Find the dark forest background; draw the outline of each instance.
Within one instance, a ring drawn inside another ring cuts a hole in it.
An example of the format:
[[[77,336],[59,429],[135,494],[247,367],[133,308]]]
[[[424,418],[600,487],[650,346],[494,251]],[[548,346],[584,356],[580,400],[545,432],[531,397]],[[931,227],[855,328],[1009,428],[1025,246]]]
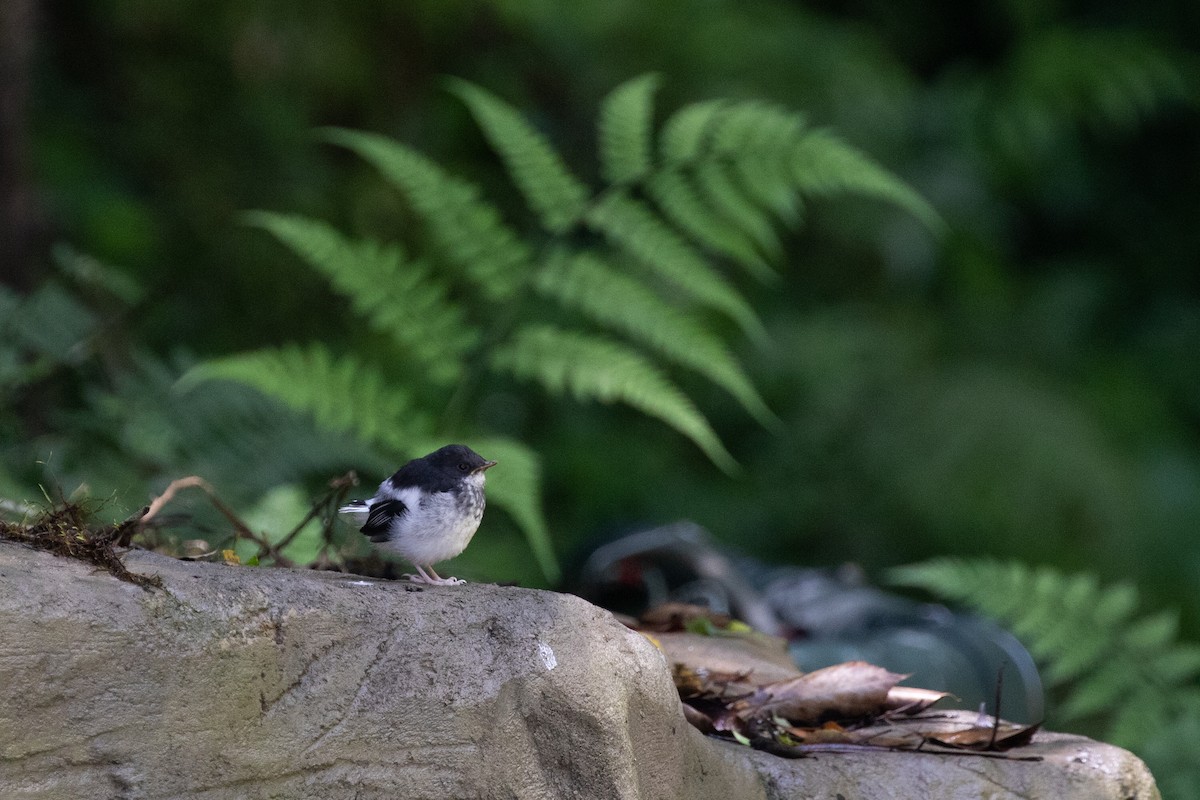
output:
[[[483,186],[514,216],[522,212],[485,140],[444,82],[448,75],[470,80],[521,108],[585,179],[596,176],[596,107],[616,84],[647,71],[661,75],[660,109],[714,97],[765,100],[803,112],[895,172],[938,209],[946,228],[932,231],[901,208],[845,196],[809,206],[802,231],[785,238],[779,281],[745,290],[770,332],[769,344],[735,339],[737,354],[783,425],[770,430],[701,381],[682,383],[744,470],[727,476],[678,433],[620,406],[548,401],[500,384],[481,396],[472,423],[521,440],[541,457],[545,519],[560,559],[593,537],[632,524],[694,519],[727,544],[773,562],[816,565],[856,562],[878,577],[886,568],[938,556],[995,557],[1136,585],[1148,609],[1178,609],[1183,639],[1200,635],[1200,4],[1185,2],[876,2],[684,0],[590,2],[397,0],[355,5],[301,0],[3,0],[0,20],[0,498],[28,504],[61,497],[96,498],[101,515],[125,517],[181,475],[200,474],[238,511],[266,526],[299,517],[328,478],[355,467],[370,484],[395,466],[393,454],[327,429],[243,387],[215,384],[198,395],[178,392],[177,378],[199,362],[257,348],[314,339],[353,353],[376,345],[329,283],[241,216],[252,208],[306,214],[354,234],[395,230],[407,220],[404,204],[365,164],[313,135],[326,125],[386,133]],[[456,566],[456,574],[487,580],[544,581],[515,525],[498,512]]]

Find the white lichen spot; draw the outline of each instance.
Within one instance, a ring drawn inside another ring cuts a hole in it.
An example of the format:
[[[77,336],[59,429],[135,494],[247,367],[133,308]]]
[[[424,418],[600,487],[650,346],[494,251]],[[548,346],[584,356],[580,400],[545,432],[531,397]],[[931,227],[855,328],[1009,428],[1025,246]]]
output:
[[[538,642],[537,649],[538,654],[548,671],[556,668],[557,664],[557,660],[552,648],[543,642]]]

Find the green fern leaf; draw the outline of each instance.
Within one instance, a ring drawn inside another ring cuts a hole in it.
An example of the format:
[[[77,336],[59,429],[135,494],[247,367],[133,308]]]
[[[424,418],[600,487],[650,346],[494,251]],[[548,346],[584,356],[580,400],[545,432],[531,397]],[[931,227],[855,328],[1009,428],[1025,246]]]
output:
[[[1200,674],[1200,645],[1190,644],[1179,644],[1164,652],[1161,657],[1157,659],[1157,668],[1163,680],[1170,684],[1193,682]]]
[[[653,349],[670,361],[695,371],[730,393],[753,416],[765,425],[772,426],[778,422],[738,363],[719,338],[691,317],[664,301],[638,281],[609,266],[597,254],[585,252],[569,257],[562,255],[548,259],[535,281],[535,289],[569,307],[578,310],[593,320]]]
[[[494,149],[499,153],[514,181],[529,205],[538,215],[544,227],[551,233],[563,233],[578,221],[587,204],[590,193],[586,187],[572,176],[556,152],[516,109],[489,92],[468,82],[452,78],[450,85],[451,91],[465,103]]]
[[[1129,701],[1132,687],[1136,686],[1136,680],[1130,678],[1137,673],[1131,672],[1132,665],[1126,659],[1114,658],[1101,662],[1096,670],[1084,676],[1069,695],[1059,711],[1063,719],[1069,721],[1082,719],[1103,710],[1110,709],[1123,700]]]
[[[621,193],[612,193],[592,207],[587,213],[587,221],[590,226],[676,288],[706,306],[723,312],[739,324],[746,333],[761,341],[766,339],[765,329],[745,299],[699,254],[643,204]]]
[[[622,83],[606,97],[601,108],[599,120],[599,143],[602,177],[612,185],[632,183],[641,179],[650,172],[652,161],[653,96],[659,85],[660,77],[654,74],[647,74]]]
[[[1025,155],[1045,149],[1047,141],[1059,140],[1058,128],[1090,123],[1110,132],[1114,127],[1130,128],[1169,104],[1194,96],[1194,68],[1140,32],[1108,30],[1072,30],[1049,28],[1023,38],[1014,51],[994,96],[988,98],[994,135],[1008,150]]]
[[[352,434],[369,443],[402,449],[405,442],[428,435],[429,419],[419,412],[407,392],[388,383],[379,369],[350,357],[335,358],[321,344],[305,346],[290,345],[278,349],[254,351],[208,361],[191,369],[180,378],[177,387],[185,392],[208,380],[228,380],[253,387],[293,408],[311,415],[321,427]]]
[[[713,122],[728,104],[723,100],[711,100],[688,105],[680,109],[668,118],[663,127],[660,139],[660,152],[663,162],[669,166],[684,166],[699,159],[707,144]]]
[[[1175,613],[1161,613],[1133,619],[1137,601],[1136,591],[1126,585],[1102,587],[1091,577],[1068,576],[1047,567],[1033,569],[1014,563],[1006,564],[984,559],[969,561],[942,559],[890,571],[894,583],[927,589],[945,597],[967,603],[1009,624],[1042,664],[1050,686],[1059,686],[1064,696],[1056,714],[1063,723],[1099,717],[1105,719],[1105,738],[1123,746],[1137,745],[1138,738],[1163,725],[1176,715],[1200,672],[1200,646],[1177,643],[1178,617]]]
[[[729,159],[737,176],[740,188],[760,206],[772,212],[780,220],[792,228],[799,222],[801,207],[797,191],[789,171],[791,158],[804,129],[803,117],[764,103],[747,102],[734,105],[716,121],[712,137],[713,151]]]
[[[798,187],[803,191],[813,195],[826,195],[837,192],[849,191],[893,203],[909,211],[932,230],[939,231],[944,227],[938,214],[921,196],[893,174],[870,159],[860,151],[828,132],[819,130],[807,133],[798,144],[793,155],[791,173]]]
[[[1139,620],[1128,628],[1125,634],[1125,639],[1131,648],[1141,651],[1159,650],[1167,646],[1177,638],[1179,625],[1178,613],[1173,611],[1165,611]]]
[[[1122,624],[1132,616],[1136,609],[1138,601],[1138,592],[1131,584],[1118,584],[1111,587],[1098,598],[1095,613],[1097,623],[1106,627]]]
[[[547,325],[531,325],[517,331],[512,340],[493,353],[493,367],[522,379],[537,381],[553,395],[570,395],[579,400],[595,400],[605,403],[622,402],[661,420],[689,438],[719,467],[727,472],[736,471],[736,464],[706,420],[687,397],[645,358],[624,346],[608,340]]]
[[[525,242],[505,224],[494,206],[482,199],[478,187],[447,174],[437,164],[414,150],[384,136],[342,129],[326,129],[324,135],[327,140],[351,150],[373,165],[402,192],[412,207],[427,224],[438,254],[456,266],[491,300],[510,300],[528,277],[531,254]]]
[[[647,182],[645,188],[664,217],[699,245],[727,257],[754,277],[764,282],[774,280],[778,277],[747,236],[705,204],[687,177],[680,170],[668,169],[655,173]]]
[[[402,350],[420,361],[422,375],[437,384],[452,384],[462,376],[464,354],[478,342],[482,335],[467,322],[461,309],[449,302],[447,288],[435,280],[426,267],[407,261],[399,247],[382,245],[371,240],[348,240],[325,223],[301,217],[262,212],[247,215],[251,223],[268,231],[328,278],[339,292],[350,298],[356,310],[378,330],[392,337]]]
[[[729,164],[718,161],[705,161],[696,166],[694,173],[696,185],[705,201],[730,223],[750,237],[767,257],[776,260],[782,253],[780,242],[770,218],[747,194],[735,177]]]
[[[561,571],[552,546],[542,510],[540,459],[535,452],[519,442],[505,438],[489,438],[471,441],[478,451],[497,461],[500,466],[488,473],[488,499],[508,513],[522,531],[546,580],[553,585],[561,579]]]

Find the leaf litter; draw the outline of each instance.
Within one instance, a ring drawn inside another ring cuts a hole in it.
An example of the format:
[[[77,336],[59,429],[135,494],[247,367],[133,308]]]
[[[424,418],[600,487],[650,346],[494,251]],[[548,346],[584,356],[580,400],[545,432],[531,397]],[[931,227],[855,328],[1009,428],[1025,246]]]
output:
[[[871,749],[1038,760],[1039,756],[1022,756],[1005,752],[1029,744],[1040,725],[1019,725],[982,713],[974,720],[960,713],[930,710],[949,693],[899,684],[909,677],[863,661],[847,662],[804,673],[792,663],[784,640],[755,631],[725,615],[712,614],[702,607],[673,603],[649,611],[632,626],[649,638],[671,663],[673,678],[688,722],[704,733],[733,740],[786,757],[804,757],[820,752]]]

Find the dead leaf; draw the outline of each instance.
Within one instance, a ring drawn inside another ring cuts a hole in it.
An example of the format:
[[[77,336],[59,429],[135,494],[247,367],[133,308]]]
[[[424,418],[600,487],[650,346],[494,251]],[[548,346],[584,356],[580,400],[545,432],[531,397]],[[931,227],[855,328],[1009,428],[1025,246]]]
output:
[[[839,743],[848,743],[853,741],[853,733],[834,723],[828,723],[816,728],[803,728],[792,726],[785,727],[783,731],[792,741],[782,743],[790,744]]]
[[[760,686],[797,677],[802,674],[792,660],[784,640],[757,633],[747,636],[732,635],[715,637],[683,632],[655,633],[656,641],[671,663],[685,666],[701,675],[741,675],[745,679],[741,685],[728,687],[727,695],[748,694]]]
[[[686,720],[694,727],[706,734],[715,732],[713,720],[706,714],[687,703],[682,703],[682,709]]]
[[[646,610],[639,619],[639,630],[665,633],[689,630],[694,623],[705,622],[712,628],[723,629],[730,625],[732,617],[727,614],[715,612],[705,606],[676,602],[667,602]]]
[[[1033,736],[1040,728],[1040,723],[1024,726],[1002,721],[997,725],[976,726],[968,729],[950,733],[927,736],[928,741],[948,747],[981,751],[1002,751],[1017,747],[1028,745],[1031,741]]]
[[[981,752],[990,751],[1001,751],[1029,744],[1040,725],[1023,725],[1002,720],[996,728],[994,719],[985,718],[982,724],[975,713],[953,710],[945,712],[932,712],[900,718],[890,718],[871,725],[857,728],[852,731],[852,741],[857,744],[903,749],[924,749],[932,752],[961,751]]]
[[[915,687],[895,686],[888,691],[885,703],[885,709],[889,712],[900,714],[914,714],[922,712],[946,697],[951,696],[949,692],[944,692]]]
[[[826,719],[852,719],[879,714],[884,710],[889,690],[905,676],[865,662],[855,661],[824,668],[792,679],[763,686],[749,696],[733,704],[732,709],[743,719],[759,719],[779,716],[794,722],[819,722]]]

